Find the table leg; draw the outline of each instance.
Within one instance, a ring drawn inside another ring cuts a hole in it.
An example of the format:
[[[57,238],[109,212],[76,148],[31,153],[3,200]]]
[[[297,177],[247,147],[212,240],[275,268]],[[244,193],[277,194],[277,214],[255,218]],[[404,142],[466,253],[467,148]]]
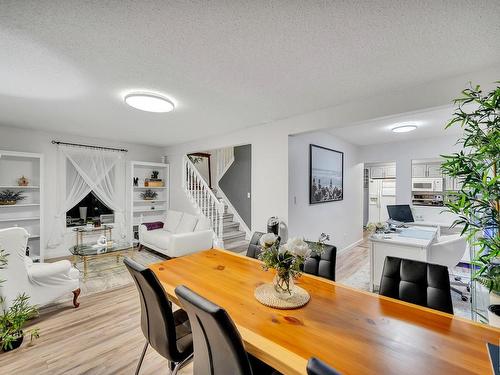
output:
[[[87,279],[88,266],[87,261],[87,257],[84,256],[83,258],[84,266],[84,281],[88,280]]]

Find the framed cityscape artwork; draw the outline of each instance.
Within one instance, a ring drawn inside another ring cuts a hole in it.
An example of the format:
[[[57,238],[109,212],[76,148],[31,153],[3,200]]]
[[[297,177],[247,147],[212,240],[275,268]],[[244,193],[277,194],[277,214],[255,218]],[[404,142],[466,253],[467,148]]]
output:
[[[310,204],[315,204],[343,200],[343,152],[338,151],[312,144],[310,144],[309,184]]]

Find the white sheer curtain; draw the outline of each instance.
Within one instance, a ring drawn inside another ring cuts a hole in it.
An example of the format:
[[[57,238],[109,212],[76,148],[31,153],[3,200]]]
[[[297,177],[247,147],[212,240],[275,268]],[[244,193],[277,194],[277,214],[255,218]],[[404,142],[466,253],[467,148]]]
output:
[[[48,247],[56,247],[62,243],[64,237],[66,212],[77,204],[91,191],[106,205],[114,211],[115,217],[115,223],[120,234],[124,236],[125,217],[124,213],[125,205],[125,197],[117,188],[118,182],[124,175],[124,161],[122,152],[58,145],[58,171],[60,178],[57,186],[66,186],[66,193],[58,192],[59,203],[53,230],[48,242]],[[66,168],[67,161],[71,164]]]

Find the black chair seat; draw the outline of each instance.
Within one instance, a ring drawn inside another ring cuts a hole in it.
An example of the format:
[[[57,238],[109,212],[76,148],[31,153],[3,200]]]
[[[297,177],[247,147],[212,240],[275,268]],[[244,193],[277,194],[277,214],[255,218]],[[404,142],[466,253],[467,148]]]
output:
[[[260,245],[260,239],[264,233],[260,232],[254,232],[249,243],[248,248],[246,254],[247,257],[252,257],[250,258],[258,259],[258,257],[262,251]]]
[[[445,266],[418,261],[393,257],[386,257],[380,283],[380,287],[379,294],[433,309],[453,314],[453,306],[452,302],[448,268]]]

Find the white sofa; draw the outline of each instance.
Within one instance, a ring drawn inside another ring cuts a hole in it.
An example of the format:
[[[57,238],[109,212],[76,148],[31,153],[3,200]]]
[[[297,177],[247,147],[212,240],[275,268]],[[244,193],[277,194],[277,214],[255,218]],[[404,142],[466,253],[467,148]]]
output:
[[[73,303],[75,307],[79,306],[77,299],[80,293],[79,282],[79,271],[71,266],[71,264],[68,260],[64,260],[52,263],[33,263],[31,259],[25,255],[27,243],[29,235],[25,229],[17,227],[0,230],[0,247],[3,248],[8,255],[8,263],[5,269],[0,270],[0,279],[6,280],[0,286],[0,295],[5,299],[4,308],[9,308],[16,297],[21,294],[24,293],[30,297],[29,303],[33,305],[42,306],[50,303],[68,294],[73,293]]]
[[[163,222],[163,228],[157,228],[148,230],[149,223],[141,224],[139,228],[139,241],[140,245],[139,250],[146,247],[173,258],[200,251],[209,249],[213,247],[213,233],[209,221],[203,216],[197,216],[173,210],[168,210],[166,218]]]

